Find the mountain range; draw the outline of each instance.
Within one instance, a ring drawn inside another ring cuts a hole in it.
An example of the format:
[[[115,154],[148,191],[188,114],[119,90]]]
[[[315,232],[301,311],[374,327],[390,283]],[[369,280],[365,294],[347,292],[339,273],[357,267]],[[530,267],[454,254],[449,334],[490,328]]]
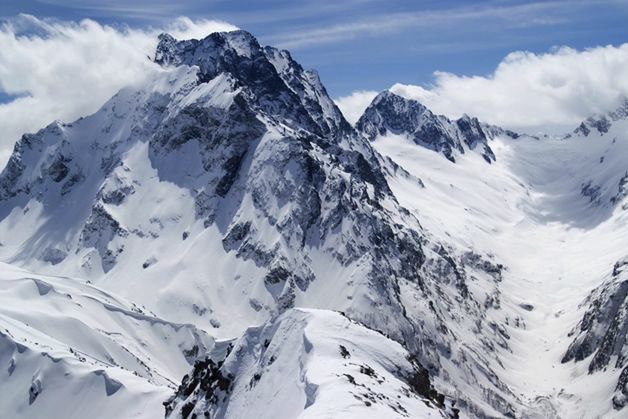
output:
[[[606,115],[591,117],[565,137],[534,137],[493,126],[466,115],[456,120],[435,114],[420,103],[385,90],[374,99],[354,127],[346,121],[314,71],[303,69],[286,51],[260,45],[251,34],[240,30],[181,41],[162,33],[153,60],[161,69],[143,85],[122,89],[94,114],[70,123],[56,122],[19,140],[0,178],[0,389],[0,412],[11,418],[157,417],[180,418],[467,417],[556,418],[623,417],[628,399],[628,237],[624,232],[628,218],[628,115],[626,103]]]

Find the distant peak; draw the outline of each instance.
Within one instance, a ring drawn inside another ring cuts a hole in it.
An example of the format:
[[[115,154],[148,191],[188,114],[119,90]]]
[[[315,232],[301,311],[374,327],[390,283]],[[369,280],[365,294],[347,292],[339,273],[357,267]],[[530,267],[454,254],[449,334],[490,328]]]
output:
[[[158,39],[160,43],[165,42],[170,42],[168,43],[176,42],[176,40],[171,34],[164,32],[158,35]]]
[[[416,120],[424,116],[430,117],[434,116],[429,109],[418,101],[406,98],[388,90],[384,90],[377,95],[372,101],[356,125],[360,129],[367,121],[390,119],[395,115],[403,115],[411,120]]]
[[[221,37],[226,40],[230,47],[240,55],[250,57],[252,56],[252,51],[261,51],[261,47],[256,38],[249,32],[242,30],[234,30],[234,31],[214,33],[213,35]]]
[[[215,35],[220,36],[226,39],[230,39],[235,40],[235,39],[242,40],[246,40],[250,42],[253,42],[257,43],[257,40],[254,35],[249,32],[245,30],[239,29],[234,30],[222,32],[216,32],[208,36]]]
[[[620,101],[619,106],[612,111],[605,114],[600,114],[592,116],[583,121],[573,132],[577,135],[588,136],[592,131],[596,131],[600,134],[603,135],[609,131],[613,123],[620,120],[628,119],[628,97],[623,97]]]
[[[176,52],[176,46],[177,40],[171,35],[167,33],[162,33],[158,35],[158,44],[156,49],[154,61],[159,64],[164,65],[168,65],[172,64],[171,59],[175,56]]]
[[[426,110],[430,110],[427,106],[418,100],[416,99],[401,95],[390,90],[384,90],[377,95],[373,102],[380,101],[394,101],[400,103],[405,103],[413,107],[417,107]]]
[[[455,154],[465,154],[466,151],[478,149],[481,153],[483,158],[490,163],[496,159],[487,142],[500,134],[514,138],[519,137],[515,133],[482,123],[476,118],[465,114],[457,120],[452,120],[445,116],[435,114],[419,101],[402,96],[386,89],[375,97],[356,124],[356,129],[372,140],[387,133],[408,135],[417,144],[441,153],[450,161],[455,162]]]

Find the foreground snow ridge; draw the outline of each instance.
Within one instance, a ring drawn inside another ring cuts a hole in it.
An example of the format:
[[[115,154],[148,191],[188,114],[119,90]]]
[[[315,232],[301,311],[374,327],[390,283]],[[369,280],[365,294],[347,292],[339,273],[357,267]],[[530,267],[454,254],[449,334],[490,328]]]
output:
[[[20,139],[0,177],[0,410],[9,417],[109,418],[114,417],[224,418],[431,417],[585,418],[625,416],[628,399],[628,163],[628,105],[587,120],[564,138],[530,137],[489,125],[467,115],[455,121],[435,114],[421,104],[386,91],[378,94],[354,128],[344,119],[314,71],[303,69],[288,52],[260,45],[250,33],[235,30],[185,42],[161,34],[154,59],[159,71],[142,85],[123,89],[94,114],[70,123],[56,123]]]
[[[38,275],[0,263],[0,365],[4,366],[0,374],[0,408],[4,418],[37,418],[134,417],[151,418],[162,415],[161,403],[173,389],[183,373],[189,369],[197,354],[213,348],[214,340],[191,325],[174,324],[144,313],[141,309],[109,293],[71,279]]]
[[[209,417],[247,417],[254,411],[259,418],[323,418],[327,417],[400,418],[414,417],[439,418],[444,416],[442,409],[452,414],[458,410],[445,407],[445,400],[432,390],[427,374],[400,344],[347,318],[339,313],[322,310],[291,309],[267,325],[247,330],[244,335],[226,348],[218,346],[208,361],[199,361],[191,374],[185,377],[176,394],[166,405],[169,417],[202,417],[209,412]]]

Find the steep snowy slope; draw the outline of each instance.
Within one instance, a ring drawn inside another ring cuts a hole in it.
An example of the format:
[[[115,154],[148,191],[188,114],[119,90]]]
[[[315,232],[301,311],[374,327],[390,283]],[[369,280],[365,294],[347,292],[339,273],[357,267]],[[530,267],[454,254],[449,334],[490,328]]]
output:
[[[430,373],[438,390],[458,400],[461,409],[478,414],[512,414],[520,400],[497,378],[495,346],[508,348],[507,317],[488,313],[499,302],[502,267],[487,255],[450,244],[447,237],[425,233],[416,217],[399,205],[384,176],[401,170],[374,152],[368,140],[348,126],[313,72],[304,71],[286,52],[260,46],[249,33],[238,31],[211,35],[202,40],[179,42],[166,35],[161,36],[155,59],[165,67],[147,85],[123,90],[95,114],[70,124],[54,123],[37,134],[23,136],[0,178],[0,258],[42,272],[87,278],[99,286],[115,292],[171,321],[195,324],[219,338],[235,338],[252,325],[259,325],[294,306],[340,310],[371,328],[378,329],[404,345]]]
[[[162,403],[194,362],[197,356],[213,348],[213,339],[191,325],[174,324],[146,314],[139,308],[89,285],[78,283],[72,279],[38,275],[0,263],[0,412],[2,417],[12,418],[159,417],[163,411]]]
[[[234,343],[220,343],[209,359],[198,363],[166,407],[170,417],[208,416],[214,418],[239,418],[251,416],[253,411],[258,418],[355,418],[406,418],[410,417],[439,418],[454,414],[455,410],[431,388],[427,374],[402,346],[379,333],[368,329],[335,312],[316,310],[291,309],[266,326],[250,329]]]
[[[389,184],[402,205],[418,216],[425,230],[479,252],[490,252],[505,268],[500,286],[501,300],[493,313],[508,316],[509,350],[497,349],[500,366],[494,368],[499,377],[523,402],[515,416],[550,417],[622,417],[625,413],[619,410],[625,403],[625,373],[620,376],[625,365],[626,341],[623,263],[628,247],[626,200],[624,194],[628,149],[628,120],[618,117],[601,132],[590,128],[585,135],[581,127],[565,139],[506,138],[498,136],[490,143],[497,160],[489,167],[478,154],[467,154],[453,163],[443,159],[434,159],[432,150],[417,146],[411,134],[389,134],[376,138],[373,146],[409,172],[406,176],[389,176]]]
[[[128,90],[117,95],[96,114],[70,125],[54,124],[34,136],[27,136],[20,142],[1,179],[2,230],[7,257],[18,264],[40,260],[39,269],[71,273],[96,279],[108,276],[107,285],[185,320],[196,314],[199,324],[219,329],[223,323],[229,336],[285,307],[307,290],[320,267],[334,264],[338,269],[349,268],[373,251],[370,242],[394,223],[383,207],[395,205],[368,143],[355,143],[350,136],[334,137],[325,121],[340,133],[345,123],[341,116],[338,126],[326,118],[328,108],[311,117],[309,109],[280,76],[252,36],[242,32],[209,36],[189,57],[184,46],[179,59],[201,64],[213,54],[221,57],[219,67],[180,67],[164,71],[163,76],[139,92]],[[404,241],[417,252],[379,266],[400,271],[422,261],[417,237],[402,238],[381,244],[392,251]],[[177,61],[163,54],[171,39],[163,36],[157,56],[164,62]],[[370,221],[366,230],[356,230],[357,217]],[[236,304],[244,321],[240,323],[229,314]],[[320,252],[321,264],[307,252]],[[388,298],[376,293],[368,299]],[[210,264],[202,255],[213,255]],[[381,262],[391,255],[380,255]]]

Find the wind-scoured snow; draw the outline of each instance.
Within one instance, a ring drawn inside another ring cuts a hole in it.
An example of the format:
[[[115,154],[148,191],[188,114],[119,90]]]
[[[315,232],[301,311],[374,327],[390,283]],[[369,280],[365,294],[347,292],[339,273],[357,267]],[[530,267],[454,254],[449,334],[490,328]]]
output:
[[[142,309],[111,294],[69,278],[38,275],[0,263],[0,409],[2,418],[39,418],[132,417],[153,418],[163,413],[161,404],[191,366],[199,353],[204,353],[213,347],[213,339],[193,326],[171,323],[155,317]]]

